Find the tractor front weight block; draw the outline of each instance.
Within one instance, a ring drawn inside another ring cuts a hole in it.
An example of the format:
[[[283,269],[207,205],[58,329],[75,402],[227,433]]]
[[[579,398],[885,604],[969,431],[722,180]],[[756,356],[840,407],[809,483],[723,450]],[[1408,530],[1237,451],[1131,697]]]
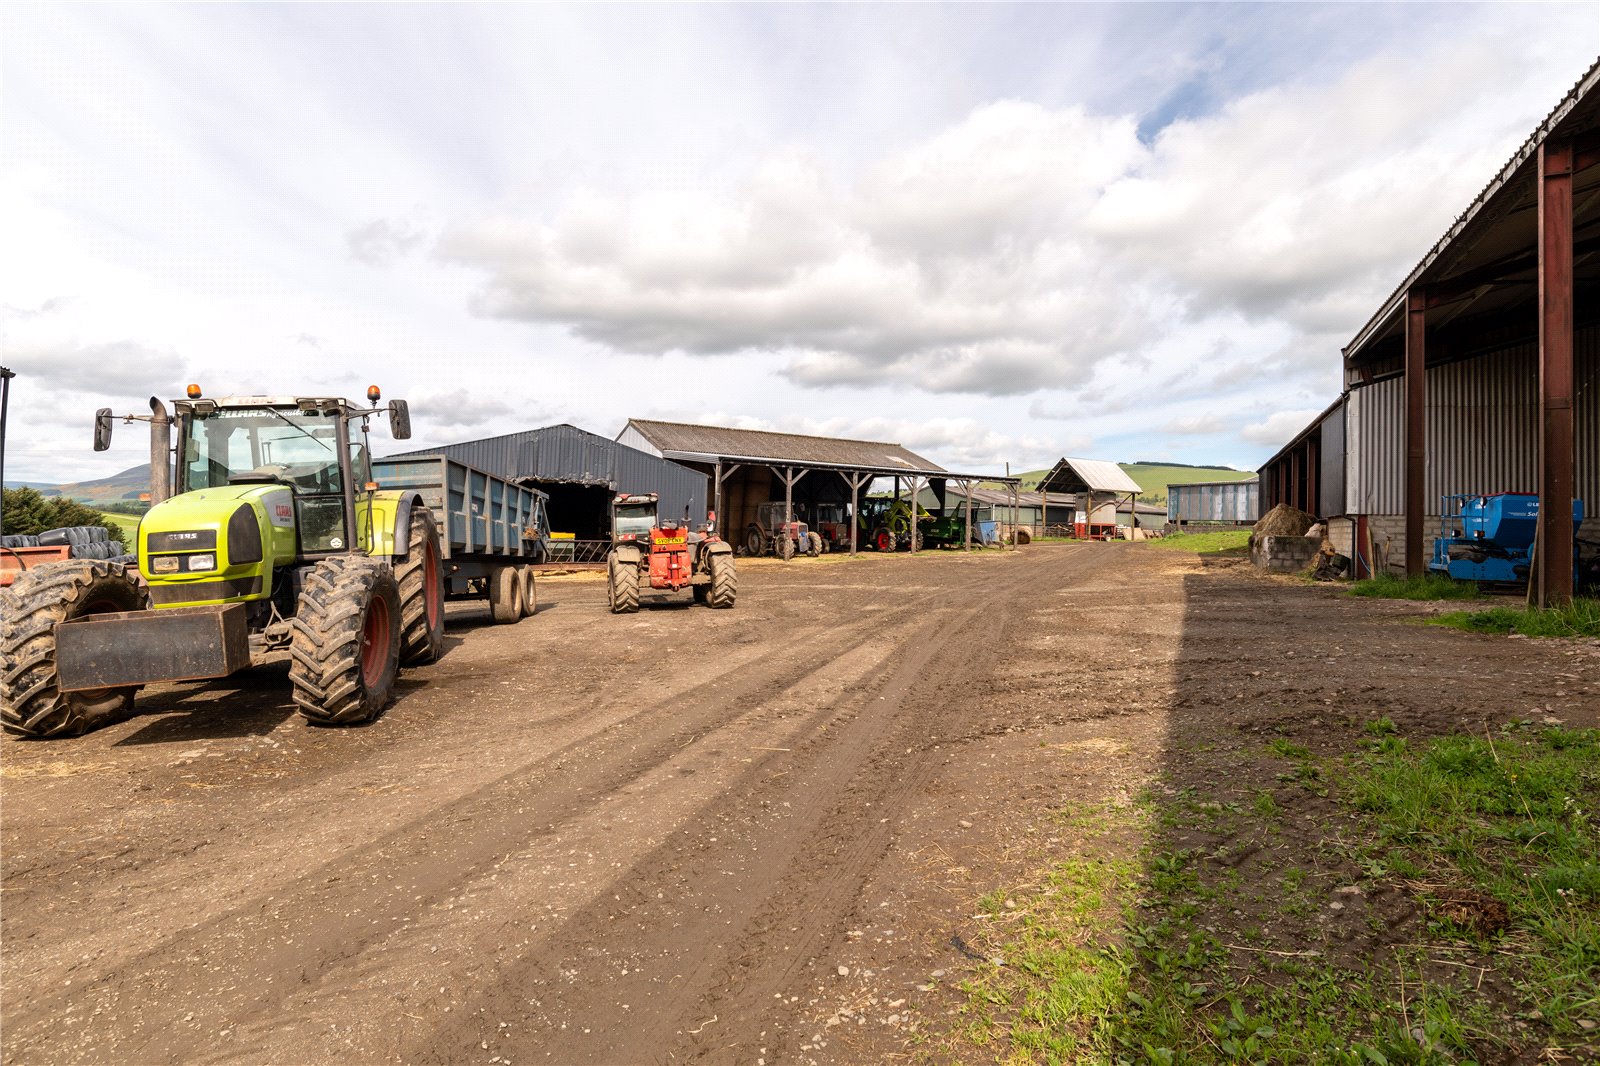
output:
[[[251,664],[245,604],[233,604],[85,615],[59,623],[56,628],[58,684],[66,692],[223,677]]]

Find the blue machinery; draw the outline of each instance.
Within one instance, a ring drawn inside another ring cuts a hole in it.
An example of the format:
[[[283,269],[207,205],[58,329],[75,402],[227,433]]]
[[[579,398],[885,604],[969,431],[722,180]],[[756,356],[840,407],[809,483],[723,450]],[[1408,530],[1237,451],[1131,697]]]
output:
[[[1523,583],[1528,579],[1537,527],[1539,497],[1529,494],[1461,494],[1444,496],[1441,537],[1435,539],[1428,569],[1459,580],[1499,583]],[[1572,501],[1575,536],[1585,514],[1581,499]],[[1574,561],[1576,566],[1576,547],[1574,543]]]

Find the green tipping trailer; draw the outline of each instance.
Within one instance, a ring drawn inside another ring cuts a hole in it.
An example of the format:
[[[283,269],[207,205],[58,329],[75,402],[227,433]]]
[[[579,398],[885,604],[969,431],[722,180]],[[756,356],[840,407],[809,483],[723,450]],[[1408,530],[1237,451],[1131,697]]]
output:
[[[432,510],[439,533],[442,575],[447,599],[489,598],[495,621],[512,622],[535,609],[536,599],[531,566],[546,561],[549,531],[546,493],[499,478],[440,454],[374,460],[373,477],[384,490],[414,494]],[[520,582],[527,602],[516,613],[511,609],[512,581]]]

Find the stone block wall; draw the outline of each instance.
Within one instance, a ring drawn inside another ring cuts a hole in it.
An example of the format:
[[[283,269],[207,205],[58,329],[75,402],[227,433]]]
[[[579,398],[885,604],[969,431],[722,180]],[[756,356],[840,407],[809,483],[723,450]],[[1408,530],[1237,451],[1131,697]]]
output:
[[[1277,572],[1296,573],[1307,569],[1320,550],[1321,539],[1312,537],[1268,537],[1258,537],[1251,549],[1252,562],[1258,567]]]

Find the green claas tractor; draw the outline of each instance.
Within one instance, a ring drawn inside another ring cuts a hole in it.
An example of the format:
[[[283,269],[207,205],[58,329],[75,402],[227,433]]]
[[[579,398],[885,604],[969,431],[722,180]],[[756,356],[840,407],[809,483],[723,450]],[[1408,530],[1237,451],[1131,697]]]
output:
[[[403,400],[380,407],[377,387],[369,388],[366,410],[334,397],[203,397],[193,385],[170,418],[162,401],[152,398],[150,416],[123,416],[151,423],[152,506],[139,527],[136,560],[72,560],[35,566],[6,590],[0,629],[0,724],[10,733],[34,737],[74,734],[131,712],[134,692],[145,684],[223,677],[275,653],[288,653],[294,703],[310,723],[334,725],[365,721],[379,713],[389,699],[399,664],[432,662],[443,649],[443,577],[435,516],[416,491],[380,491],[372,478],[367,436],[370,419],[386,411],[394,438],[409,438],[409,413]],[[96,417],[95,449],[108,448],[114,416],[105,408]]]

